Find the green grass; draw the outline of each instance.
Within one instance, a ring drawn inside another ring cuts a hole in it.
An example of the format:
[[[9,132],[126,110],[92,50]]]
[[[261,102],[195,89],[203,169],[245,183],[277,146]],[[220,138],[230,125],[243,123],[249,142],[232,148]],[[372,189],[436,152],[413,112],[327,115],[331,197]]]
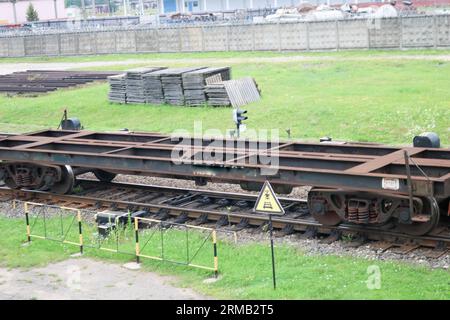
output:
[[[267,299],[448,299],[450,295],[450,275],[448,271],[428,269],[394,262],[374,261],[347,257],[307,255],[291,246],[285,245],[276,245],[276,257],[278,280],[277,290],[272,290],[270,251],[267,244],[258,243],[235,245],[227,241],[218,241],[220,277],[217,282],[207,284],[202,281],[212,275],[207,271],[142,258],[143,269],[167,275],[177,275],[177,286],[190,287],[204,294],[218,298]],[[15,219],[0,217],[0,258],[0,265],[4,267],[25,267],[40,266],[67,258],[70,253],[77,252],[77,246],[63,245],[57,242],[36,239],[28,246],[21,245],[25,240],[25,228],[23,219]],[[134,257],[123,254],[114,254],[94,249],[87,248],[84,256],[119,263],[131,261]],[[367,289],[368,266],[377,265],[381,272],[381,289]],[[184,238],[183,233],[170,235],[171,241],[165,243],[165,250],[173,255],[185,248],[180,244]],[[203,258],[210,256],[211,252],[203,252]],[[190,234],[194,238],[201,238],[200,235]]]
[[[444,145],[450,145],[450,89],[450,62],[431,60],[426,61],[381,59],[359,62],[336,59],[332,61],[287,62],[271,64],[265,62],[233,63],[233,77],[253,76],[262,90],[263,100],[247,106],[249,119],[246,123],[249,129],[279,129],[281,137],[288,137],[284,129],[291,128],[293,138],[316,140],[325,134],[339,140],[370,141],[394,144],[411,144],[412,137],[425,131],[434,131],[439,134]],[[146,105],[124,105],[110,104],[107,99],[108,84],[98,84],[76,89],[61,90],[34,98],[0,96],[0,120],[3,131],[27,131],[57,126],[64,108],[69,108],[69,115],[79,117],[86,128],[92,130],[115,130],[126,127],[131,130],[152,131],[170,133],[177,129],[193,130],[195,121],[201,121],[203,130],[218,129],[225,134],[226,130],[233,128],[230,108],[188,107]],[[226,54],[207,54],[190,55],[201,57],[220,57]],[[255,56],[276,55],[273,53],[250,53]],[[173,65],[183,65],[174,56]],[[115,69],[128,68],[123,66],[114,66]],[[361,51],[350,54],[361,55]]]
[[[102,61],[111,61],[131,59],[143,59],[147,60],[170,59],[221,58],[225,59],[228,58],[266,57],[290,57],[295,56],[318,57],[330,56],[339,58],[370,57],[388,57],[394,55],[408,56],[415,55],[445,55],[450,53],[449,49],[412,49],[410,50],[352,50],[330,51],[300,52],[254,51],[208,52],[202,53],[193,52],[173,53],[141,53],[135,54],[131,53],[119,54],[110,54],[98,55],[47,57],[49,56],[12,58],[0,58],[0,63],[31,62],[39,63],[40,62],[79,62]]]

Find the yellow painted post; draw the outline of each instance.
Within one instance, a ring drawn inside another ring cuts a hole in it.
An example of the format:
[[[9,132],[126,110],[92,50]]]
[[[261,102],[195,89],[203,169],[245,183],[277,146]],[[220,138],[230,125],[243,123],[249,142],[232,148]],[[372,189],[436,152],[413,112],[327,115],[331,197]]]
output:
[[[82,228],[81,211],[79,210],[77,210],[77,215],[79,231],[79,238],[80,254],[83,254],[83,237]]]
[[[214,252],[214,273],[216,279],[218,276],[218,262],[217,247],[217,243],[216,230],[213,230],[212,233],[213,248]]]
[[[136,262],[139,263],[140,263],[140,251],[139,238],[138,221],[138,217],[134,217],[134,220],[135,236],[136,245],[135,243]]]
[[[24,205],[26,221],[26,225],[27,241],[30,242],[31,242],[31,232],[29,220],[28,203],[25,203]]]

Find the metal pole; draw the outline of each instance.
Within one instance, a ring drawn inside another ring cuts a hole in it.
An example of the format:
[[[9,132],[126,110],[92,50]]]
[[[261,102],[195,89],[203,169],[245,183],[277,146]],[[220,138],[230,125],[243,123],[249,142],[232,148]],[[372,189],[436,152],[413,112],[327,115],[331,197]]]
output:
[[[216,279],[218,276],[218,262],[217,245],[217,241],[216,230],[213,230],[212,233],[213,248],[214,258],[214,275]]]
[[[54,7],[55,19],[59,18],[58,17],[57,4],[57,0],[54,0]]]
[[[138,222],[138,218],[136,217],[134,217],[135,238],[135,247],[136,261],[139,265],[140,261],[140,252],[139,237]]]
[[[29,204],[25,203],[25,209],[26,225],[27,241],[30,242],[31,242],[31,233],[29,219],[28,205]]]
[[[79,210],[77,210],[78,227],[79,229],[79,238],[80,254],[83,254],[83,239],[82,226],[81,211]]]
[[[407,177],[407,183],[409,199],[409,205],[410,219],[412,218],[414,213],[413,200],[413,194],[412,185],[410,168],[409,163],[409,156],[407,151],[405,149],[404,152],[405,166]]]
[[[273,229],[272,220],[272,216],[273,215],[269,214],[269,224],[270,236],[271,248],[272,266],[273,284],[274,289],[276,289],[276,281],[275,264],[274,248],[273,241]]]

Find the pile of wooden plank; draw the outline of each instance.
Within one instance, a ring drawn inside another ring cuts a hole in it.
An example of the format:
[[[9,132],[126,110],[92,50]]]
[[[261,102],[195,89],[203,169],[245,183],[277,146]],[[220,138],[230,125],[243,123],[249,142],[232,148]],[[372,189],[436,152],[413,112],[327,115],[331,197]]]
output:
[[[185,99],[183,87],[183,74],[206,68],[207,67],[192,67],[190,68],[184,68],[168,69],[164,70],[161,76],[161,80],[163,89],[165,102],[172,105],[185,105]]]
[[[223,82],[217,82],[219,83],[214,83],[206,85],[205,92],[206,96],[208,105],[215,106],[230,106],[231,104]]]
[[[231,67],[192,67],[180,68],[148,67],[129,70],[123,74],[109,77],[110,88],[109,97],[110,102],[127,103],[142,103],[196,106],[207,104],[213,106],[228,106],[239,107],[260,99],[260,93],[255,81],[249,77],[231,81]]]
[[[161,71],[157,71],[143,75],[144,83],[144,91],[146,98],[146,102],[152,104],[162,104],[165,102],[164,98],[164,94],[161,79],[161,75],[164,70],[159,70]]]
[[[205,105],[207,101],[205,91],[207,83],[206,82],[207,79],[215,76],[218,77],[219,81],[231,79],[231,71],[230,67],[210,67],[190,72],[184,73],[182,77],[183,82],[184,96],[186,105],[191,106]]]
[[[126,73],[126,82],[127,102],[134,103],[139,103],[143,104],[148,102],[147,101],[145,90],[144,75],[149,73],[163,69],[163,67],[151,67],[147,68],[139,68],[128,70]]]
[[[108,79],[110,89],[108,97],[110,102],[121,103],[119,104],[124,104],[127,102],[126,95],[127,90],[126,89],[126,74],[118,74],[120,75],[109,76]]]
[[[214,106],[228,106],[239,107],[258,100],[260,99],[260,91],[254,79],[250,77],[246,77],[244,78],[235,80],[219,81],[215,81],[207,85],[205,89],[208,104]]]

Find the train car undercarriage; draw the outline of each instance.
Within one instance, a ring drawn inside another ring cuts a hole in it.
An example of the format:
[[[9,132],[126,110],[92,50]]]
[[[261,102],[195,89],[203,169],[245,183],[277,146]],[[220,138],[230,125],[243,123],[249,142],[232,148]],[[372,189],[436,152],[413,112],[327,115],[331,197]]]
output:
[[[210,181],[237,183],[245,190],[257,191],[265,180],[269,180],[277,193],[290,193],[296,186],[313,186],[308,195],[308,207],[312,216],[322,225],[336,225],[342,222],[381,228],[394,225],[401,232],[413,235],[422,235],[432,232],[442,218],[447,219],[450,214],[450,149],[412,147],[398,148],[372,144],[332,143],[320,144],[293,142],[266,143],[264,153],[276,152],[278,163],[275,174],[266,174],[267,165],[258,159],[261,149],[258,141],[215,139],[190,139],[151,133],[101,133],[86,131],[55,131],[49,130],[30,134],[4,136],[0,138],[0,179],[10,188],[40,190],[63,194],[72,192],[78,175],[92,171],[100,181],[112,181],[117,174],[146,175],[195,180],[197,184],[203,185]],[[173,151],[181,145],[182,162],[173,160]],[[215,141],[214,148],[209,144]],[[202,161],[197,159],[200,154]]]

